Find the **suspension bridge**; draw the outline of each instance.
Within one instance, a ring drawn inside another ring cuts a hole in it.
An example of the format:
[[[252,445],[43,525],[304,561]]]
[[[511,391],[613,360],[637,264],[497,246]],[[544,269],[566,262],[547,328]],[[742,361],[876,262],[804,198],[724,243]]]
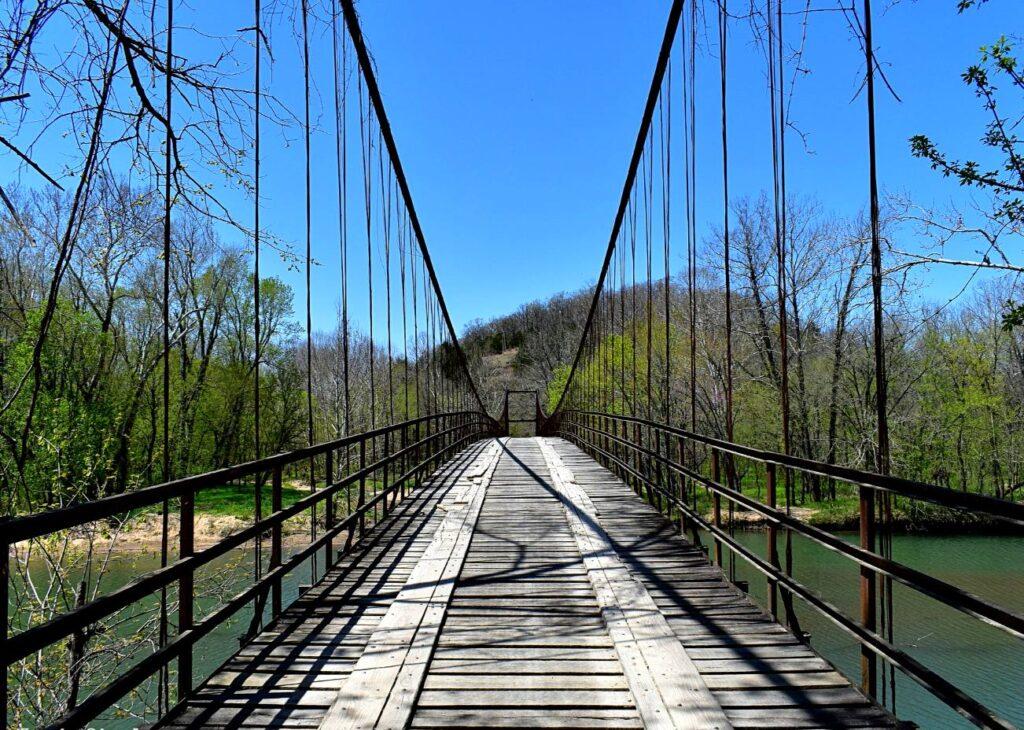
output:
[[[1024,524],[1024,505],[890,476],[874,136],[874,78],[870,2],[863,2],[869,173],[865,183],[872,223],[876,445],[875,470],[861,470],[792,456],[786,398],[782,399],[783,446],[777,453],[736,443],[733,432],[729,216],[724,218],[724,439],[697,431],[694,345],[688,362],[673,361],[668,222],[651,223],[657,198],[668,216],[672,64],[690,74],[682,111],[683,135],[692,135],[696,4],[673,1],[623,188],[585,323],[561,396],[547,414],[536,391],[506,391],[500,413],[488,413],[449,315],[353,3],[342,0],[334,21],[335,65],[355,64],[364,189],[339,188],[339,214],[361,204],[365,218],[370,308],[369,351],[363,364],[349,347],[347,313],[343,312],[345,434],[318,441],[312,413],[315,384],[307,338],[308,447],[265,456],[256,437],[256,460],[4,521],[0,536],[4,551],[139,510],[163,510],[162,565],[30,626],[9,627],[10,572],[0,577],[4,704],[17,701],[10,677],[20,662],[67,645],[71,663],[95,626],[144,600],[159,601],[158,646],[137,653],[99,684],[85,681],[59,717],[39,718],[40,727],[96,727],[130,696],[147,697],[152,727],[306,727],[310,728],[555,727],[573,728],[895,727],[900,725],[894,677],[907,677],[979,727],[1012,727],[1011,723],[893,641],[893,583],[1018,638],[1024,637],[1024,616],[893,559],[887,540],[892,496]],[[860,496],[859,537],[853,543],[802,521],[789,507],[795,481],[808,479],[851,485]],[[194,533],[196,495],[229,482],[269,485],[270,504],[256,487],[251,525],[200,547]],[[858,614],[849,615],[796,577],[791,546],[794,536],[830,551],[857,570]],[[253,554],[254,574],[242,591],[212,606],[197,600],[197,574],[240,549]],[[814,613],[860,652],[860,673],[847,677],[819,653],[799,618]],[[244,617],[238,649],[214,668],[200,669],[196,659],[203,640]],[[255,408],[260,409],[259,173],[256,169]],[[367,424],[357,432],[349,389],[350,369],[368,368]],[[728,136],[726,14],[719,3],[723,143]],[[754,514],[767,526],[758,548],[736,536],[736,511]],[[772,90],[777,173],[785,169],[783,96]],[[779,291],[780,378],[788,394],[786,292]],[[769,24],[773,71],[782,77],[782,4]],[[687,212],[690,336],[696,286],[693,217]],[[286,506],[282,498],[284,480],[307,472],[311,491]],[[764,476],[764,500],[743,489],[737,476],[740,463]],[[688,147],[684,168],[687,211],[695,207],[696,154]],[[285,540],[288,521],[308,515],[310,537],[299,546]],[[652,270],[652,236],[663,234],[665,273],[660,287]],[[391,351],[415,329],[428,354]],[[166,259],[170,266],[171,148],[168,137]],[[776,218],[779,267],[786,256],[785,209]],[[672,369],[692,385],[688,396],[670,397]],[[737,577],[737,562],[759,574],[763,591]],[[163,338],[170,353],[171,328],[165,270]],[[385,311],[373,314],[373,286],[384,281]],[[786,205],[785,176],[776,174],[776,205]],[[346,112],[339,107],[339,160],[344,153]],[[728,193],[728,158],[712,180]],[[309,128],[308,38],[303,38],[307,60],[306,124]],[[312,245],[307,204],[307,284]],[[698,494],[711,498],[711,512],[698,507]],[[306,134],[307,202],[311,152]],[[257,91],[262,41],[256,40]],[[511,436],[525,425],[535,436]],[[636,262],[637,238],[647,261]],[[172,80],[168,61],[168,120]]]

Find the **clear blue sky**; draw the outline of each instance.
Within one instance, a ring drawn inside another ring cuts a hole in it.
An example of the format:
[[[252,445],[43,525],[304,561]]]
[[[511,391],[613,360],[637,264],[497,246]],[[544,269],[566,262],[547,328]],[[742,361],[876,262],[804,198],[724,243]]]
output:
[[[456,327],[513,310],[524,302],[593,283],[607,239],[667,15],[668,0],[583,0],[495,2],[362,0],[359,4],[365,36],[376,61],[380,85],[420,217]],[[957,16],[954,0],[876,1],[877,51],[902,102],[879,90],[880,177],[886,190],[906,190],[924,202],[944,201],[962,192],[909,156],[907,138],[918,132],[968,152],[977,152],[985,118],[978,102],[958,78],[982,44],[1021,31],[1020,0],[992,0],[981,9]],[[804,64],[811,72],[800,75],[792,109],[792,119],[808,136],[807,150],[790,134],[789,190],[817,197],[826,208],[841,214],[856,214],[866,203],[865,113],[862,96],[855,99],[862,67],[860,51],[839,12],[817,12],[812,15]],[[735,20],[730,37],[730,102],[734,197],[758,193],[772,184],[764,64],[745,20]],[[314,322],[318,328],[332,327],[338,302],[333,130],[328,110],[332,97],[329,39],[314,36],[314,121],[321,125],[314,138],[314,254],[320,262],[314,274]],[[304,243],[303,152],[297,128],[285,133],[269,129],[265,138],[264,225],[302,250]],[[698,76],[700,231],[721,220],[717,56],[712,39],[705,38]],[[300,47],[294,17],[277,19],[270,91],[301,116]],[[251,2],[180,7],[178,20],[228,36],[251,23]],[[295,285],[297,309],[304,298],[303,277],[267,255],[266,269]],[[931,291],[937,300],[953,289],[964,272],[935,273]],[[58,169],[59,143],[39,148],[38,161]],[[787,42],[800,43],[799,15],[789,15]],[[357,280],[352,289],[356,320],[366,293]],[[236,83],[250,85],[250,68],[241,66]],[[786,0],[787,10],[802,10],[805,0]],[[238,194],[226,199],[243,208],[251,203]],[[836,8],[834,1],[814,0],[813,8]],[[0,172],[13,168],[9,155],[0,162]],[[21,173],[24,184],[37,184],[35,177]]]
[[[386,2],[365,0],[359,4],[365,34],[378,66],[379,80],[415,200],[457,329],[470,320],[507,313],[527,301],[593,283],[606,243],[663,30],[669,3],[567,0],[563,2]],[[922,132],[957,148],[976,152],[986,116],[959,76],[977,57],[977,48],[1021,27],[1018,0],[993,0],[983,9],[957,16],[954,0],[876,3],[877,50],[901,103],[880,89],[878,116],[882,184],[888,190],[907,190],[926,203],[962,194],[955,184],[942,179],[908,154],[908,136]],[[862,66],[861,52],[839,12],[812,15],[804,64],[812,70],[799,78],[792,109],[793,121],[809,135],[807,151],[791,133],[789,144],[790,191],[818,197],[828,209],[852,215],[866,206],[866,120],[862,95],[855,100]],[[763,62],[745,20],[732,22],[730,71],[733,195],[756,194],[772,184]],[[699,204],[702,231],[721,220],[717,58],[705,54],[699,74]],[[933,287],[936,300],[952,290],[965,272],[935,272]],[[799,43],[798,15],[787,18],[789,43]],[[329,261],[323,266],[324,286],[330,286]],[[786,3],[789,10],[804,8],[802,0]],[[835,7],[835,3],[815,2],[814,7]]]

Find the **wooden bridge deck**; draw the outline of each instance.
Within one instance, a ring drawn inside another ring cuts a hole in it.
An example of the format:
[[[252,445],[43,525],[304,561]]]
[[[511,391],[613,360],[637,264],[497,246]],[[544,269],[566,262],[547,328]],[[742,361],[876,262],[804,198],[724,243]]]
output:
[[[892,727],[894,720],[851,686],[849,682],[724,579],[720,570],[618,479],[568,442],[557,439],[511,439],[474,444],[403,501],[372,535],[198,690],[168,727],[602,727]]]

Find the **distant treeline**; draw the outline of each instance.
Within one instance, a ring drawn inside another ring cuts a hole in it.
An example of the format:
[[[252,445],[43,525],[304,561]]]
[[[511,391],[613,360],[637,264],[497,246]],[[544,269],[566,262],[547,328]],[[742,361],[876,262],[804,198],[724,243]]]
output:
[[[159,198],[102,177],[98,182],[67,260],[61,265],[56,237],[67,198],[60,193],[14,195],[18,218],[0,212],[0,509],[4,514],[29,512],[134,489],[172,477],[198,473],[256,458],[254,305],[251,256],[219,239],[206,219],[182,212],[173,225],[170,298],[169,474],[163,474],[162,202]],[[349,328],[349,417],[346,423],[341,316],[334,330],[315,334],[312,348],[314,428],[318,442],[452,404],[457,393],[446,376],[456,373],[457,362],[449,347],[429,343],[421,325],[419,346],[395,347],[391,360],[380,334],[372,350],[375,375],[371,399],[368,334]],[[260,441],[263,456],[307,444],[305,330],[296,323],[293,290],[278,278],[261,279]],[[66,266],[60,285],[50,292],[56,266]]]
[[[981,285],[951,304],[933,305],[921,300],[919,279],[887,276],[885,310],[893,471],[900,475],[954,488],[1016,498],[1024,483],[1024,331],[1004,327],[1005,301],[1021,295],[1010,278]],[[829,217],[810,201],[794,201],[790,206],[791,253],[786,266],[792,450],[795,454],[820,461],[872,469],[874,462],[874,376],[871,342],[868,246],[863,224]],[[600,347],[576,375],[596,384],[598,401],[610,410],[664,419],[667,406],[673,424],[690,426],[690,306],[684,271],[674,271],[670,291],[670,327],[665,327],[663,283],[652,284],[648,316],[648,283],[608,281],[610,315],[606,315]],[[743,444],[781,451],[779,324],[772,210],[762,199],[742,201],[736,208],[732,242],[735,439]],[[504,388],[537,388],[548,411],[560,397],[593,290],[528,304],[514,314],[468,327],[464,340],[492,408],[499,407]],[[725,436],[725,341],[721,241],[713,238],[702,245],[695,310],[697,431],[720,437]],[[829,485],[810,481],[800,485],[806,499],[834,498]],[[670,354],[666,373],[666,336]]]

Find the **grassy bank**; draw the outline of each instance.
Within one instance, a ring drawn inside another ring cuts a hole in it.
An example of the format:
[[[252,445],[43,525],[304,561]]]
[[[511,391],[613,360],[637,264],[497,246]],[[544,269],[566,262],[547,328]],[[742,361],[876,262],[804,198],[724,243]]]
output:
[[[1024,534],[1024,528],[981,515],[971,514],[918,501],[894,497],[892,505],[892,527],[895,532],[910,534],[967,534],[978,533],[1015,535]],[[808,524],[831,531],[857,530],[859,526],[859,497],[854,487],[839,488],[835,499],[816,500],[798,495],[791,506],[792,516]],[[735,521],[745,529],[763,528],[767,523],[759,513],[736,508]],[[698,487],[697,510],[709,520],[713,517],[713,502],[710,492]],[[767,497],[763,483],[759,484],[751,480],[745,480],[743,493],[767,505]],[[777,488],[776,501],[778,508],[784,510],[786,503],[784,489],[780,484]],[[728,500],[722,498],[723,521],[728,521]]]

